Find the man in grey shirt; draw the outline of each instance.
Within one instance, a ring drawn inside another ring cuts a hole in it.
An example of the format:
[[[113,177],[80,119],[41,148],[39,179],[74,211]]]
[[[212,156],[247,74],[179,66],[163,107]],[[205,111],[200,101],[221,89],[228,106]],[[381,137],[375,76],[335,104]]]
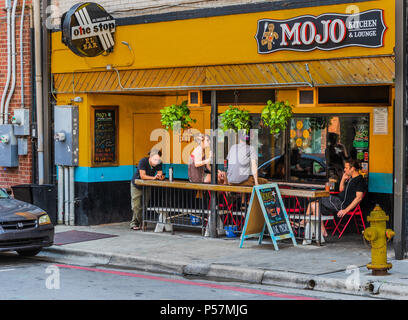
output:
[[[257,165],[257,153],[254,147],[247,144],[247,141],[249,141],[249,136],[244,132],[239,132],[239,143],[232,146],[228,154],[227,158],[228,162],[227,179],[229,184],[248,186],[250,186],[269,183],[266,179],[258,178]]]

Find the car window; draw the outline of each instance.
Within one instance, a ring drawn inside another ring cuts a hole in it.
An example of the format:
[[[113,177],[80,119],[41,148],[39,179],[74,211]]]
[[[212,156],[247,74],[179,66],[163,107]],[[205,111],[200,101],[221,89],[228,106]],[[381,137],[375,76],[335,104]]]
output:
[[[284,163],[284,157],[282,156],[278,156],[266,162],[259,166],[258,171],[258,176],[267,179],[281,180],[284,179],[285,174]]]
[[[311,168],[312,166],[313,160],[311,159],[307,159],[301,158],[299,161],[300,167],[305,168]]]
[[[8,196],[7,192],[6,192],[2,189],[0,189],[0,199],[4,199],[9,197]]]
[[[315,161],[313,163],[313,174],[316,175],[320,175],[325,172],[325,169],[319,162]]]

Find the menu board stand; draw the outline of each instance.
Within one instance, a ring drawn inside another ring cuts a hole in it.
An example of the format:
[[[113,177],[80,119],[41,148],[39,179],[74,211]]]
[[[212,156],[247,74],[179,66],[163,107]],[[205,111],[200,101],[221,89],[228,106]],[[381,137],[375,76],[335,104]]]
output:
[[[279,250],[277,243],[280,240],[291,238],[294,246],[297,246],[287,213],[277,184],[267,184],[253,187],[250,201],[241,238],[240,248],[242,248],[244,241],[249,238],[258,237],[259,239],[258,244],[261,244],[264,236],[265,228],[267,227],[273,243],[275,250]]]
[[[117,165],[118,126],[118,108],[114,106],[108,107],[94,107],[93,112],[93,134],[92,163],[93,166],[112,166]]]

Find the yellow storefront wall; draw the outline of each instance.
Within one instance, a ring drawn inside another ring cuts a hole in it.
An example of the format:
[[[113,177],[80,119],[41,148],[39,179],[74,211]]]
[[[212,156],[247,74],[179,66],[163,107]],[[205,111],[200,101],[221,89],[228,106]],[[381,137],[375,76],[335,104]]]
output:
[[[52,33],[52,73],[69,73],[88,70],[103,69],[109,64],[121,69],[141,69],[189,66],[223,65],[249,63],[261,63],[275,61],[303,61],[307,60],[392,54],[395,43],[395,6],[394,1],[386,0],[380,0],[355,3],[305,8],[214,17],[122,26],[118,26],[115,36],[116,45],[113,53],[95,58],[80,58],[73,53],[61,42],[61,32]],[[258,54],[255,36],[257,29],[257,21],[264,18],[279,19],[287,19],[303,15],[318,15],[326,13],[354,13],[357,8],[360,12],[376,8],[384,10],[384,18],[387,28],[384,46],[380,48],[370,48],[352,47],[329,51],[316,50],[309,52],[282,51],[264,55]],[[127,47],[120,42],[125,41],[133,48],[134,57]]]
[[[394,1],[379,0],[357,3],[245,14],[124,26],[118,26],[115,36],[116,45],[113,53],[95,58],[81,58],[72,53],[61,41],[61,32],[52,33],[52,74],[105,71],[108,64],[120,70],[151,69],[177,67],[225,65],[293,61],[306,61],[352,57],[392,55],[395,42]],[[347,13],[351,5],[356,5],[361,12],[375,8],[384,10],[384,19],[387,27],[384,46],[376,49],[355,47],[326,51],[315,50],[310,52],[284,51],[261,55],[257,53],[257,46],[255,38],[258,20],[263,18],[280,19],[287,19],[307,14],[315,16],[326,13]],[[79,105],[80,116],[79,167],[92,167],[92,140],[91,115],[93,106],[119,106],[118,149],[118,166],[129,166],[136,165],[138,160],[152,144],[134,136],[137,129],[146,134],[160,127],[160,108],[188,99],[184,91],[180,95],[170,94],[133,93],[130,91],[126,94],[98,93],[80,93],[83,100]],[[373,135],[373,114],[375,105],[353,106],[331,105],[308,107],[297,107],[297,89],[277,89],[277,100],[287,100],[293,105],[295,114],[311,114],[366,113],[370,114],[370,132],[369,165],[370,173],[393,174],[393,105],[388,106],[388,135]],[[197,123],[192,127],[202,132],[210,128],[210,106],[191,108],[193,114],[199,118]],[[57,105],[69,104],[76,94],[57,94]],[[252,113],[261,113],[262,105],[245,105],[244,107]],[[122,41],[129,43],[134,53],[127,48]],[[223,112],[228,106],[219,106],[219,113]],[[171,151],[169,163],[175,161]],[[182,142],[182,149],[189,143]]]

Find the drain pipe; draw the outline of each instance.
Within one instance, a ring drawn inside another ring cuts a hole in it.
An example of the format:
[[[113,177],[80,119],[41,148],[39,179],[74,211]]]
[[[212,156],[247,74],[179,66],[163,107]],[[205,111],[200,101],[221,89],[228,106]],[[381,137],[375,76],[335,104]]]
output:
[[[70,225],[73,226],[75,225],[75,200],[74,202],[75,194],[75,189],[74,176],[74,172],[75,168],[73,167],[69,167],[69,218],[70,216],[69,221]]]
[[[69,209],[69,171],[67,167],[64,167],[64,211],[64,221],[65,225],[69,225],[70,214]]]
[[[59,225],[64,223],[63,217],[64,207],[64,170],[63,166],[58,166],[58,221],[57,219]]]
[[[23,36],[24,26],[25,8],[26,0],[23,0],[21,16],[20,31],[20,76],[21,96],[21,107],[25,109],[25,104],[24,85],[24,57]]]
[[[37,123],[38,145],[37,144],[38,160],[38,181],[40,185],[44,185],[44,133],[43,126],[44,128],[43,119],[43,102],[42,98],[43,94],[42,75],[42,65],[41,60],[42,52],[41,29],[41,19],[40,0],[33,0],[34,29],[35,47],[35,68],[36,76],[35,74],[36,90],[36,101]]]
[[[8,58],[7,67],[7,78],[6,82],[2,96],[0,107],[0,124],[4,124],[4,113],[5,101],[7,94],[10,82],[11,72],[10,65],[11,67],[11,8],[12,10],[11,4],[11,0],[6,0],[7,22],[7,52]]]
[[[16,47],[16,11],[18,0],[14,0],[13,5],[11,21],[11,63],[12,67],[11,76],[12,76],[11,81],[11,87],[9,92],[7,98],[4,109],[4,117],[5,115],[4,123],[8,125],[9,118],[8,114],[9,112],[9,108],[10,102],[14,93],[16,85],[16,54],[17,56]]]

